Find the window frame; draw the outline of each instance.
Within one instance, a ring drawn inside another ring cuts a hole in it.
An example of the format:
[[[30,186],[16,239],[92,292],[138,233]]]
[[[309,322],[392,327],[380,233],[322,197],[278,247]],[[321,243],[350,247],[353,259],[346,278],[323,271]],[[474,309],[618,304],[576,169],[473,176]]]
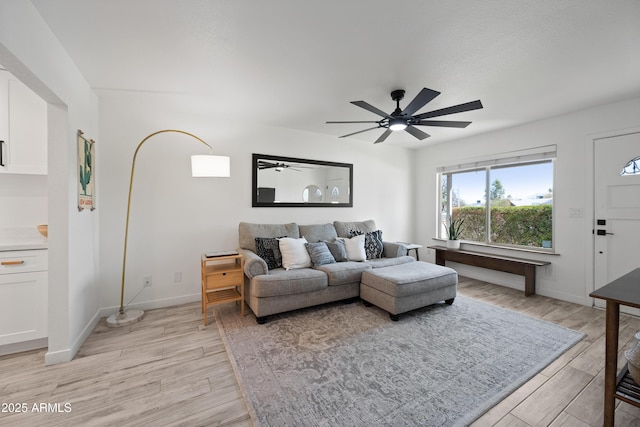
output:
[[[556,221],[555,197],[556,179],[556,145],[551,145],[518,152],[505,153],[501,155],[496,155],[486,158],[454,165],[440,167],[436,169],[437,195],[437,210],[436,239],[446,241],[447,237],[443,230],[442,216],[445,212],[448,219],[451,213],[451,193],[453,184],[451,179],[447,180],[447,198],[449,206],[443,207],[442,191],[443,187],[443,176],[450,176],[457,173],[477,171],[485,171],[485,190],[486,194],[485,201],[485,241],[462,240],[464,244],[510,249],[524,251],[556,254],[556,231],[555,227]],[[491,186],[491,169],[522,166],[544,163],[550,162],[552,170],[552,188],[553,192],[552,209],[552,239],[550,248],[502,243],[491,242],[491,204],[489,198]]]

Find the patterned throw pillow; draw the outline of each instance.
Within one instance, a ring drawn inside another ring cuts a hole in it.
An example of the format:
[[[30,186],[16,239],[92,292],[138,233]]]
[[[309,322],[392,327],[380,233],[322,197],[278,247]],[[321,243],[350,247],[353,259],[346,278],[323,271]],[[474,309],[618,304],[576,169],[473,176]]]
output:
[[[373,259],[382,258],[383,251],[384,247],[383,248],[382,234],[381,230],[377,230],[372,232],[363,233],[362,231],[356,230],[351,230],[351,235],[353,236],[365,234],[365,251],[367,259]]]
[[[328,247],[326,243],[322,242],[315,243],[306,243],[305,246],[309,254],[313,266],[319,266],[336,262]]]
[[[270,270],[277,268],[282,268],[282,256],[279,247],[279,243],[277,238],[264,238],[256,237],[255,240],[256,250],[256,254],[264,260]]]
[[[333,241],[324,241],[336,262],[341,262],[348,261],[345,245],[344,241],[339,238]]]

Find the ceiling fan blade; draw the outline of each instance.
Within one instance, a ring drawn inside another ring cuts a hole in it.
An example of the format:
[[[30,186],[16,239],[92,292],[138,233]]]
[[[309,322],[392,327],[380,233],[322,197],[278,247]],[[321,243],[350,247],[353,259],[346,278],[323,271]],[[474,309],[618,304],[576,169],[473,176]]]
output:
[[[393,131],[389,130],[391,129],[386,129],[384,133],[373,143],[375,144],[380,143],[387,139],[387,138]]]
[[[353,135],[361,133],[375,129],[378,129],[379,127],[380,126],[375,126],[377,127],[374,127],[362,130],[348,134],[340,136],[340,138],[348,137]]]
[[[410,116],[414,113],[419,110],[428,103],[441,93],[427,88],[423,88],[409,104],[405,108],[402,113]]]
[[[412,125],[430,126],[449,127],[462,128],[466,128],[472,122],[466,121],[450,121],[428,120],[422,120],[416,123],[412,123]]]
[[[327,121],[326,124],[340,124],[359,123],[379,123],[379,121]]]
[[[484,108],[480,100],[469,102],[437,110],[420,114],[412,117],[420,120],[428,118],[441,116],[479,109]]]
[[[272,163],[264,161],[258,161],[258,168],[260,169],[264,169],[273,168],[277,166],[277,164]]]
[[[364,101],[352,101],[351,103],[362,108],[374,113],[383,117],[389,117],[389,115],[385,112],[379,109]]]
[[[412,126],[406,126],[405,131],[409,133],[418,139],[422,140],[427,138],[431,136],[423,131]]]

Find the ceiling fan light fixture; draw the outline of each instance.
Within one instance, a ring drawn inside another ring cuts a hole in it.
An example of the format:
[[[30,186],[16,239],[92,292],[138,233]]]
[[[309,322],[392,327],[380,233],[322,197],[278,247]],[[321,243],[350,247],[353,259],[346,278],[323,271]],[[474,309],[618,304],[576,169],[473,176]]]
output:
[[[401,118],[391,118],[389,122],[389,129],[393,131],[400,131],[406,129],[407,125],[407,121]]]
[[[439,127],[466,128],[472,122],[464,121],[430,120],[434,118],[483,108],[482,102],[478,100],[422,113],[415,114],[441,93],[424,87],[403,110],[399,107],[400,102],[404,97],[406,91],[399,89],[391,92],[391,98],[397,105],[395,110],[390,114],[364,101],[350,101],[353,104],[383,118],[375,121],[329,121],[325,123],[369,123],[378,125],[340,136],[342,138],[381,128],[386,129],[373,144],[384,142],[393,132],[404,130],[419,140],[422,140],[431,136],[415,126],[435,126]]]

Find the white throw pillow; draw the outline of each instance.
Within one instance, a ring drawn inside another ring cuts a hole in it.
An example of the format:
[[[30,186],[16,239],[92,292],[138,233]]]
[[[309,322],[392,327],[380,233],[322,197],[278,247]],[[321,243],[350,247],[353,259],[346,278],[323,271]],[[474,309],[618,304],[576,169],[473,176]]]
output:
[[[282,265],[286,270],[311,267],[311,260],[308,252],[305,246],[307,242],[306,238],[292,238],[287,237],[279,239],[279,247],[282,257]]]
[[[365,235],[363,234],[348,239],[346,238],[341,239],[345,242],[345,246],[348,260],[351,261],[366,261],[365,242]]]

